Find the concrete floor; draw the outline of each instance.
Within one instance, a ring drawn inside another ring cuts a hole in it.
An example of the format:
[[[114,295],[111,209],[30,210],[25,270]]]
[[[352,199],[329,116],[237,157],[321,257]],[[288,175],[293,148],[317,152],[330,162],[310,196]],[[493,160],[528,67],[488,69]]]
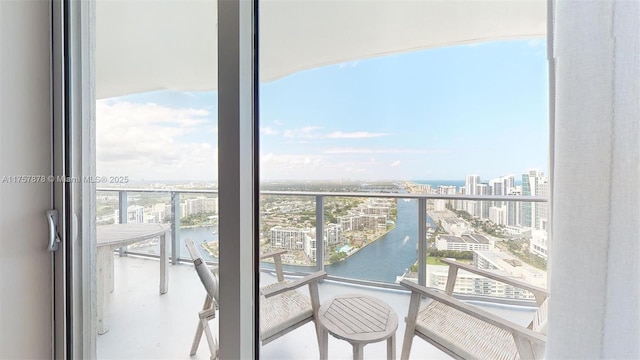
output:
[[[189,359],[189,352],[198,320],[197,314],[203,303],[205,292],[193,268],[188,265],[170,266],[168,294],[158,295],[159,263],[155,260],[130,257],[115,258],[115,288],[108,311],[110,315],[109,331],[97,337],[98,359]],[[285,360],[318,359],[319,355],[314,325],[310,323],[260,348],[260,359]],[[399,322],[396,341],[396,355],[399,359],[404,329],[404,322],[409,302],[408,292],[380,289],[326,281],[321,284],[319,292],[322,302],[338,294],[356,292],[374,296],[388,303],[397,313]],[[532,316],[532,310],[528,308],[480,303],[485,310],[496,313],[517,323],[526,325]],[[450,359],[447,355],[417,337],[412,346],[411,359]],[[352,347],[346,342],[329,336],[329,359],[352,359]],[[386,342],[365,345],[364,359],[386,359]],[[204,337],[193,360],[205,360],[210,357]],[[264,273],[261,278],[262,283],[272,282],[275,278]]]

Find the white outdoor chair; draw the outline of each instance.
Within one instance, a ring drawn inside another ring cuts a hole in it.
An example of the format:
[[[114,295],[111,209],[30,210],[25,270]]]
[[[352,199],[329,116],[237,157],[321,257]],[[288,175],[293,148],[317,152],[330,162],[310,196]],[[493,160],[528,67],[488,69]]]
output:
[[[281,255],[287,251],[279,251],[263,255],[259,258],[273,257],[278,281],[262,288],[259,307],[260,329],[260,338],[262,346],[311,321],[315,323],[316,336],[318,341],[319,351],[322,351],[322,338],[316,321],[319,307],[318,281],[326,277],[326,272],[317,272],[294,281],[286,281],[283,276]],[[211,331],[208,325],[209,321],[214,319],[218,308],[218,280],[217,269],[209,270],[203,258],[193,242],[187,238],[185,242],[191,256],[197,272],[206,290],[207,294],[203,308],[199,313],[199,322],[190,355],[195,355],[203,333],[205,333],[210,350],[212,359],[218,358],[218,344],[217,337]],[[309,287],[309,297],[305,296],[296,289],[306,285]]]
[[[190,355],[192,356],[196,354],[203,332],[206,334],[207,341],[211,354],[211,359],[217,359],[219,350],[217,336],[214,336],[209,326],[209,321],[214,319],[218,308],[219,299],[218,274],[218,268],[209,269],[205,261],[192,240],[186,238],[185,243],[192,259],[197,273],[207,293],[202,310],[198,314],[199,320],[195,336],[192,345]]]
[[[491,272],[448,260],[440,260],[449,265],[449,270],[445,294],[403,279],[400,284],[412,291],[402,348],[401,360],[409,359],[414,334],[415,334],[456,359],[543,359],[546,340],[546,329],[549,294],[547,290],[518,280],[501,276]],[[535,297],[538,309],[528,327],[522,326],[451,297],[455,284],[458,268],[532,292]],[[425,306],[420,307],[423,295],[431,299]]]

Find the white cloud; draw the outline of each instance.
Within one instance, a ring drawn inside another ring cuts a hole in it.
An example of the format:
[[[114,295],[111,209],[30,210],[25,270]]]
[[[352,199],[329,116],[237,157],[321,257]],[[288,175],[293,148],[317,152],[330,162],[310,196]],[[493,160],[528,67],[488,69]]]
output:
[[[217,176],[217,129],[209,111],[202,109],[180,108],[171,108],[150,103],[140,104],[109,100],[96,102],[96,142],[97,174],[101,176],[128,176],[132,179],[176,179],[215,180]],[[202,140],[204,134],[206,140]]]
[[[303,154],[293,154],[261,153],[260,163],[261,179],[266,180],[308,180],[321,179],[325,180],[346,179],[376,179],[387,180],[395,178],[395,174],[387,170],[384,170],[380,163],[373,158],[369,158],[357,160],[323,155]]]
[[[323,139],[327,138],[332,139],[360,139],[381,137],[390,135],[387,133],[380,133],[363,131],[347,132],[337,131],[326,133],[319,131],[323,127],[317,126],[306,126],[301,128],[290,129],[282,131],[282,136],[287,138],[310,139]],[[279,131],[275,129],[266,127],[260,129],[265,135],[274,135],[279,133]]]
[[[389,165],[392,167],[396,167],[400,165],[402,163],[398,160],[395,161]]]
[[[332,148],[324,151],[323,154],[416,154],[439,153],[446,153],[450,151],[444,150],[432,150],[410,149],[404,149],[390,148],[386,149],[362,148]]]
[[[260,127],[260,130],[261,134],[268,135],[275,135],[279,134],[279,131],[267,126],[263,127]]]
[[[289,138],[317,138],[323,135],[316,131],[322,128],[318,126],[306,126],[306,127],[294,129],[286,130],[284,131],[283,136]]]
[[[386,133],[376,133],[360,131],[360,132],[346,132],[336,131],[338,132],[333,132],[326,135],[327,138],[342,139],[350,139],[371,138],[380,137],[390,135]]]
[[[267,153],[261,155],[260,160],[261,178],[269,180],[277,179],[282,180],[325,179],[346,178],[365,171],[364,167],[359,166],[360,164],[352,162],[337,162],[322,155],[306,154],[285,154]]]

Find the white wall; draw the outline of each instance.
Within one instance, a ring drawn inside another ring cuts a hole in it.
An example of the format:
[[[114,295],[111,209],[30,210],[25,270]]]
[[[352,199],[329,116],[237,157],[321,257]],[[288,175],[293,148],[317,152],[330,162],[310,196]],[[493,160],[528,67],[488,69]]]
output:
[[[49,4],[45,1],[24,1],[0,0],[0,176],[48,174],[50,170],[50,41]],[[0,188],[0,359],[43,359],[51,357],[51,305],[50,254],[46,251],[47,229],[44,212],[50,205],[49,185],[45,183],[13,184],[1,183]]]
[[[555,163],[553,185],[553,234],[551,252],[549,330],[548,334],[547,359],[640,358],[640,89],[640,3],[636,1],[556,1],[555,35],[556,75]]]

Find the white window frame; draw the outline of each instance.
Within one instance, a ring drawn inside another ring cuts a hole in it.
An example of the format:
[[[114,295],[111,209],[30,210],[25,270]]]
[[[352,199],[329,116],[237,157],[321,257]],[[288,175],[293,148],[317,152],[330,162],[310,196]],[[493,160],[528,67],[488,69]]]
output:
[[[220,260],[220,357],[230,359],[250,359],[259,357],[258,296],[259,264],[257,258],[257,239],[259,199],[258,107],[257,44],[257,0],[219,0],[218,8],[218,157]]]

